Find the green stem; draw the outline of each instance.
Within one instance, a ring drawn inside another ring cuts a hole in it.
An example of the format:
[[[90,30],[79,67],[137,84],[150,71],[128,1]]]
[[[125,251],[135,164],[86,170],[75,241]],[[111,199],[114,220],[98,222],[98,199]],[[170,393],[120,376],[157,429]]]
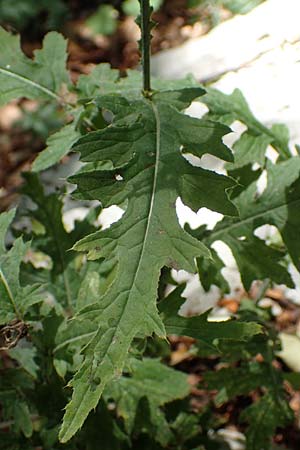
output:
[[[151,91],[150,68],[150,49],[151,33],[150,35],[151,27],[151,13],[150,0],[140,0],[141,8],[141,44],[142,58],[143,80],[143,85],[144,95],[148,97]]]

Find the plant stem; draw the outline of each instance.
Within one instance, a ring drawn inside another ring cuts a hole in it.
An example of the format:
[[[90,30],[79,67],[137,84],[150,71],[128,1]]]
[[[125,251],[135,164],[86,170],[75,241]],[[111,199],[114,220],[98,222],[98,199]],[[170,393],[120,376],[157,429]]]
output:
[[[144,95],[148,96],[151,91],[150,70],[150,49],[151,33],[150,35],[151,27],[151,13],[150,0],[140,0],[141,10],[141,47],[142,57],[143,79],[143,87]]]

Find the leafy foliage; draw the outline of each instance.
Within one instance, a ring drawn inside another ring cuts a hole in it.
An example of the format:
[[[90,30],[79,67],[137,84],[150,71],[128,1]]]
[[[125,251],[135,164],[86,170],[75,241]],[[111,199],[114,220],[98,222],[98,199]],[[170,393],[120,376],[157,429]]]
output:
[[[0,92],[2,105],[10,100],[25,96],[34,99],[54,99],[59,100],[59,94],[63,84],[68,84],[68,74],[65,67],[66,59],[66,42],[61,35],[53,31],[47,35],[44,41],[43,49],[35,51],[35,60],[28,59],[20,49],[18,37],[10,34],[1,28],[0,33],[1,46],[0,49],[1,53],[0,74],[1,88]]]
[[[159,442],[164,447],[172,437],[170,428],[163,414],[158,408],[172,401],[186,397],[189,393],[189,386],[187,382],[187,377],[183,374],[165,366],[159,362],[153,359],[145,359],[142,361],[135,360],[129,365],[132,372],[132,377],[124,377],[112,383],[106,391],[106,398],[112,398],[116,403],[116,407],[119,415],[124,418],[125,428],[130,433],[134,430],[135,421],[139,421],[138,412],[138,408],[144,401],[148,402],[146,408],[149,408],[149,424],[147,424],[154,436],[154,439]]]
[[[57,29],[61,24],[65,17],[67,10],[65,3],[61,0],[55,0],[50,4],[45,0],[37,2],[33,0],[16,0],[13,5],[9,0],[0,0],[0,23],[21,31],[26,28],[31,28],[31,31],[38,32],[44,27],[45,31],[48,31],[52,29]],[[40,20],[46,14],[46,20]]]
[[[283,388],[283,377],[279,370],[275,368],[273,363],[278,347],[277,336],[273,329],[266,329],[264,335],[255,335],[246,342],[235,345],[236,352],[225,343],[222,348],[227,367],[222,368],[216,372],[207,372],[204,377],[209,389],[213,389],[217,391],[214,402],[219,406],[227,402],[236,396],[249,395],[256,390],[260,390],[260,399],[246,408],[240,416],[240,420],[250,423],[246,433],[247,441],[247,449],[269,448],[271,438],[277,426],[285,426],[292,418],[292,412],[287,401],[286,393]],[[250,312],[246,301],[241,303],[240,318],[247,318],[260,323],[262,311],[256,306],[252,306]],[[259,359],[256,358],[258,353],[260,355]],[[239,366],[235,365],[238,360]],[[230,360],[231,365],[227,365]]]
[[[128,201],[125,213],[121,220],[106,231],[90,235],[76,244],[75,249],[89,252],[91,257],[117,258],[118,268],[115,280],[101,303],[90,307],[81,313],[94,316],[98,329],[93,339],[85,349],[86,359],[72,383],[74,390],[73,399],[66,411],[65,426],[62,430],[62,438],[66,439],[81,425],[82,419],[98,402],[104,387],[114,376],[115,372],[122,369],[131,342],[138,333],[148,335],[154,332],[163,338],[165,330],[156,308],[156,292],[160,271],[163,266],[180,268],[190,271],[194,270],[194,257],[201,255],[209,256],[202,244],[192,238],[179,227],[175,210],[176,199],[179,193],[195,209],[205,204],[224,213],[236,213],[224,191],[232,186],[232,181],[222,176],[189,165],[180,153],[180,145],[193,152],[198,143],[199,152],[203,152],[214,142],[223,150],[224,145],[219,140],[219,136],[225,133],[227,128],[207,122],[202,122],[180,114],[173,106],[166,102],[164,93],[154,95],[152,101],[138,100],[130,105],[125,97],[106,97],[97,101],[116,114],[113,125],[103,130],[91,133],[75,146],[81,153],[83,160],[91,162],[70,179],[77,184],[76,198],[99,199],[104,207]],[[184,91],[173,92],[175,105],[187,102],[192,95],[196,97],[203,92],[195,87],[193,95],[190,88],[187,96]],[[94,168],[99,162],[106,162],[108,158],[116,169],[106,170]],[[208,203],[202,196],[201,185],[211,188],[212,194]],[[101,365],[95,361],[95,353],[100,355]],[[174,126],[170,132],[170,117]]]
[[[274,364],[278,345],[276,332],[271,328],[269,315],[253,302],[243,301],[234,318],[221,322],[211,321],[210,311],[195,317],[182,317],[178,312],[183,302],[183,286],[177,286],[169,295],[165,295],[166,284],[175,284],[170,275],[171,268],[199,274],[205,289],[217,284],[225,292],[229,285],[221,273],[224,263],[213,247],[219,239],[229,246],[238,265],[245,288],[249,289],[254,280],[266,280],[293,286],[286,264],[291,260],[299,270],[300,251],[297,237],[300,223],[298,210],[300,165],[298,156],[292,156],[288,144],[288,132],[283,126],[274,125],[270,130],[255,119],[239,90],[228,96],[209,88],[203,89],[192,78],[171,82],[153,80],[153,90],[143,95],[140,74],[132,71],[125,78],[107,65],[96,66],[89,75],[81,75],[76,85],[71,84],[66,67],[66,41],[56,33],[48,34],[42,47],[31,60],[20,51],[18,38],[1,29],[0,78],[0,102],[26,97],[64,111],[65,125],[48,138],[47,147],[33,163],[32,172],[24,174],[23,198],[18,208],[0,215],[0,346],[4,353],[0,364],[1,448],[40,448],[95,449],[100,440],[103,448],[125,450],[138,448],[191,450],[197,448],[228,449],[227,445],[208,430],[221,426],[209,405],[195,412],[190,401],[192,396],[184,365],[181,371],[166,365],[170,358],[167,335],[188,336],[199,353],[224,364],[221,369],[208,372],[204,377],[209,390],[216,390],[215,403],[218,407],[238,396],[247,396],[250,404],[239,419],[247,424],[247,450],[268,449],[276,427],[285,425],[292,419],[283,382],[286,378]],[[71,169],[68,181],[77,186],[71,196],[88,210],[86,217],[67,230],[65,224],[65,210],[68,205],[70,186],[56,190],[47,186],[47,175],[53,178],[55,171],[36,174],[55,164],[72,150],[80,155],[79,169]],[[196,213],[203,206],[224,215],[212,231],[203,226],[196,230],[180,227],[176,212],[176,202],[179,198]],[[222,160],[227,174],[221,175],[190,163],[190,155],[200,160],[205,153]],[[99,227],[99,213],[116,204],[124,211],[122,217],[105,230]],[[230,150],[222,141],[234,119],[243,122],[247,129]],[[276,245],[258,237],[256,230],[266,224],[275,226],[281,238]],[[185,109],[200,98],[210,109],[204,118],[196,119],[184,113]],[[275,163],[265,156],[269,144],[279,156]],[[258,181],[263,173],[267,179],[266,189],[258,191]],[[25,224],[23,237],[19,237],[21,224]]]
[[[24,286],[20,286],[19,275],[20,265],[29,247],[21,238],[17,239],[10,250],[6,252],[5,245],[5,237],[8,228],[15,215],[15,211],[11,210],[10,212],[4,213],[0,216],[0,288],[1,302],[0,325],[9,324],[15,320],[19,321],[23,321],[29,308],[36,303],[41,301],[41,290],[40,286],[36,284]],[[10,333],[6,336],[6,330],[2,328],[3,339],[8,341],[6,345],[10,346],[10,340],[14,338],[14,326]],[[21,332],[15,324],[15,333]]]
[[[299,220],[296,206],[299,201],[299,189],[298,184],[300,163],[299,156],[291,157],[288,145],[288,133],[285,127],[280,125],[274,125],[271,129],[267,129],[256,120],[249,109],[241,93],[237,91],[230,95],[220,94],[216,90],[209,89],[203,100],[209,108],[208,118],[214,118],[228,124],[237,119],[246,125],[247,129],[234,145],[235,162],[228,165],[228,172],[238,180],[240,184],[233,201],[239,212],[239,217],[233,219],[226,217],[216,225],[214,229],[208,233],[202,227],[195,234],[208,245],[212,245],[216,240],[221,240],[229,246],[237,262],[245,288],[249,289],[253,279],[266,279],[272,272],[272,279],[280,284],[292,285],[292,281],[286,268],[285,259],[287,253],[298,269],[300,254],[296,242],[295,236],[297,232]],[[274,225],[279,231],[284,244],[280,248],[276,248],[255,235],[255,231],[264,224]],[[270,143],[278,154],[278,161],[276,165],[265,157],[266,149]],[[204,285],[207,289],[214,283],[224,288],[224,282],[218,272],[208,283],[204,281]],[[267,180],[267,187],[261,192],[258,187],[257,180],[263,173]],[[252,169],[252,163],[256,163],[261,167],[257,170]],[[201,274],[202,260],[199,264],[201,280],[206,273]],[[259,260],[256,253],[260,255]]]
[[[207,321],[210,310],[198,316],[187,318],[177,315],[183,300],[180,294],[182,288],[177,288],[162,302],[160,303],[159,307],[168,334],[174,334],[192,337],[217,350],[219,342],[224,340],[228,341],[237,339],[240,341],[247,340],[253,336],[262,332],[261,325],[251,322],[242,322],[235,320],[230,320],[220,323]]]

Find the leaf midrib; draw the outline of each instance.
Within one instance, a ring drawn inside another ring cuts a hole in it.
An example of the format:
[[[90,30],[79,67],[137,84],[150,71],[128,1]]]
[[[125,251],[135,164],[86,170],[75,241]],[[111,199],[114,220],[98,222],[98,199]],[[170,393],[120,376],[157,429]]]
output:
[[[155,131],[155,146],[156,148],[155,165],[151,195],[149,211],[147,219],[147,223],[142,246],[137,267],[134,278],[132,282],[131,286],[134,286],[138,277],[142,260],[143,260],[151,224],[152,215],[155,199],[158,175],[158,168],[160,156],[160,130],[161,132],[160,120],[158,110],[156,106],[153,101],[147,99],[147,104],[150,104],[150,108],[151,108],[155,117],[156,128]],[[111,342],[114,339],[116,332],[121,321],[129,301],[130,292],[123,309],[122,314],[120,314],[119,319],[115,327],[115,332],[112,337]]]
[[[139,273],[140,266],[143,259],[146,246],[147,242],[147,237],[149,233],[150,228],[153,209],[155,200],[155,196],[157,184],[158,174],[158,169],[160,154],[160,134],[161,130],[159,114],[158,110],[156,106],[151,100],[147,100],[147,104],[149,105],[153,112],[155,119],[156,127],[155,131],[155,135],[156,143],[155,142],[156,150],[155,165],[151,195],[149,211],[145,233],[142,247],[137,267],[134,278],[132,282],[131,286],[134,286]],[[77,415],[80,413],[78,408],[68,424],[68,428],[65,432],[61,437],[61,442],[65,442],[71,438],[74,435],[78,428],[75,424],[76,431],[72,430],[74,424],[77,420]],[[129,301],[130,293],[127,298],[126,302],[122,311],[115,326],[115,331],[111,338],[111,342],[112,342],[118,329]],[[88,386],[85,391],[82,395],[82,402],[88,390]],[[106,355],[111,345],[111,343],[107,348]],[[64,421],[62,430],[66,425]],[[100,395],[101,395],[105,386],[103,386],[102,390]]]
[[[53,353],[55,353],[59,350],[70,344],[80,341],[88,337],[94,337],[96,333],[96,331],[92,331],[94,332],[90,332],[82,334],[79,335],[79,334],[72,338],[67,339],[59,344],[53,349]]]
[[[52,235],[54,242],[59,258],[62,268],[62,275],[63,281],[65,288],[66,298],[66,302],[69,309],[69,314],[73,313],[73,304],[70,284],[68,275],[66,270],[67,268],[67,264],[65,260],[64,252],[61,245],[60,240],[57,235],[56,230],[56,224],[54,220],[53,222],[53,217],[46,206],[45,208],[44,204],[40,200],[36,200],[36,203],[39,207],[45,213],[46,217],[50,224],[50,230],[49,235],[53,234]]]
[[[263,217],[264,215],[272,213],[272,212],[285,206],[289,206],[297,203],[300,202],[300,198],[290,202],[282,203],[272,208],[265,210],[262,212],[246,218],[236,223],[229,225],[228,226],[214,232],[214,231],[210,232],[210,236],[203,241],[206,241],[212,242],[214,241],[220,236],[231,231],[259,218]]]
[[[153,101],[147,99],[147,105],[149,103],[155,117],[156,128],[155,131],[155,148],[156,146],[155,166],[153,180],[151,195],[149,211],[147,219],[147,223],[142,246],[134,278],[130,286],[134,286],[138,277],[142,261],[144,257],[145,249],[148,241],[148,237],[150,229],[153,210],[155,199],[157,185],[158,175],[158,169],[160,157],[160,134],[161,130],[159,114],[158,110],[156,106]],[[121,321],[129,301],[130,292],[123,309],[122,314],[120,314],[119,319],[115,327],[115,332],[112,337],[111,341],[113,341],[116,332]]]
[[[139,396],[141,397],[145,395],[145,391],[147,390],[148,394],[152,401],[156,405],[161,406],[172,401],[169,397],[168,392],[162,392],[161,387],[159,388],[156,387],[151,379],[142,380],[140,379],[134,378],[134,373],[131,379],[130,377],[129,380],[133,386],[134,389],[140,393]],[[183,396],[178,395],[177,398],[181,398]],[[164,394],[165,398],[162,398]],[[125,386],[126,389],[126,384],[124,382]]]
[[[38,90],[39,90],[58,101],[60,101],[61,100],[59,96],[54,92],[38,83],[31,80],[23,76],[9,70],[2,68],[0,68],[0,73],[2,73],[6,76],[16,79]]]
[[[7,293],[11,303],[15,311],[16,315],[19,320],[21,319],[21,316],[16,303],[8,282],[0,266],[0,280],[2,283]]]

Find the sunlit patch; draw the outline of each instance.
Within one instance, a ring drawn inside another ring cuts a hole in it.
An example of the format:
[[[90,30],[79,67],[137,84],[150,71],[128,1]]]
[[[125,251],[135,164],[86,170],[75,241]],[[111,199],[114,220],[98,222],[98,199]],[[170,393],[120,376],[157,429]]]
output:
[[[252,171],[256,171],[260,169],[261,165],[256,162],[254,162],[251,167]]]
[[[235,259],[231,250],[229,246],[222,241],[218,240],[213,243],[211,247],[216,251],[218,255],[225,265],[225,267],[221,269],[221,273],[228,283],[230,287],[230,292],[235,292],[243,289],[240,273]]]
[[[257,196],[261,196],[267,187],[267,172],[268,171],[264,170],[258,179],[256,183],[257,189]]]
[[[233,144],[241,137],[242,133],[243,133],[247,130],[247,126],[245,125],[241,122],[237,120],[235,120],[230,126],[232,132],[225,135],[222,139],[223,143],[229,147],[232,148]]]
[[[90,210],[90,208],[84,207],[76,207],[64,212],[62,217],[63,225],[67,232],[71,232],[75,227],[75,222],[84,220]]]
[[[268,244],[280,240],[281,242],[281,238],[278,229],[273,225],[265,224],[255,229],[254,234],[257,237],[264,240]]]
[[[294,265],[294,264],[290,263],[288,266],[288,271],[290,274],[294,283],[295,287],[294,289],[281,285],[282,290],[283,289],[284,293],[284,297],[285,297],[293,302],[298,305],[300,305],[300,274],[299,272]]]
[[[208,154],[204,154],[201,158],[190,153],[182,153],[182,156],[192,165],[196,167],[200,167],[207,170],[211,170],[219,174],[226,174],[226,170],[224,169],[225,163],[224,161],[220,159],[215,156]]]
[[[112,205],[112,206],[103,209],[100,214],[97,221],[99,225],[100,225],[102,229],[106,229],[108,228],[114,223],[121,219],[125,211],[125,210],[116,205]]]
[[[218,221],[222,221],[223,215],[217,212],[209,210],[209,209],[204,207],[199,209],[196,213],[190,208],[183,203],[179,196],[176,201],[176,211],[179,223],[182,229],[186,223],[193,229],[195,229],[202,225],[206,225],[209,230],[213,229]]]
[[[204,104],[200,102],[196,101],[194,101],[185,111],[186,114],[194,118],[200,118],[204,116],[209,110],[207,106]]]
[[[266,150],[265,156],[274,164],[275,164],[279,156],[278,152],[270,145],[269,145]]]
[[[191,274],[183,270],[177,271],[173,269],[171,273],[172,273],[172,278],[179,284],[187,283],[182,295],[183,301],[179,311],[179,315],[186,316],[190,316],[197,315],[201,314],[210,309],[216,306],[218,301],[220,297],[220,289],[216,286],[212,286],[208,292],[205,292],[199,280],[199,277]],[[170,289],[169,293],[174,289]]]
[[[53,265],[51,258],[46,254],[40,251],[34,251],[30,248],[26,253],[24,258],[24,262],[27,263],[31,263],[35,269],[42,269],[51,270]]]

